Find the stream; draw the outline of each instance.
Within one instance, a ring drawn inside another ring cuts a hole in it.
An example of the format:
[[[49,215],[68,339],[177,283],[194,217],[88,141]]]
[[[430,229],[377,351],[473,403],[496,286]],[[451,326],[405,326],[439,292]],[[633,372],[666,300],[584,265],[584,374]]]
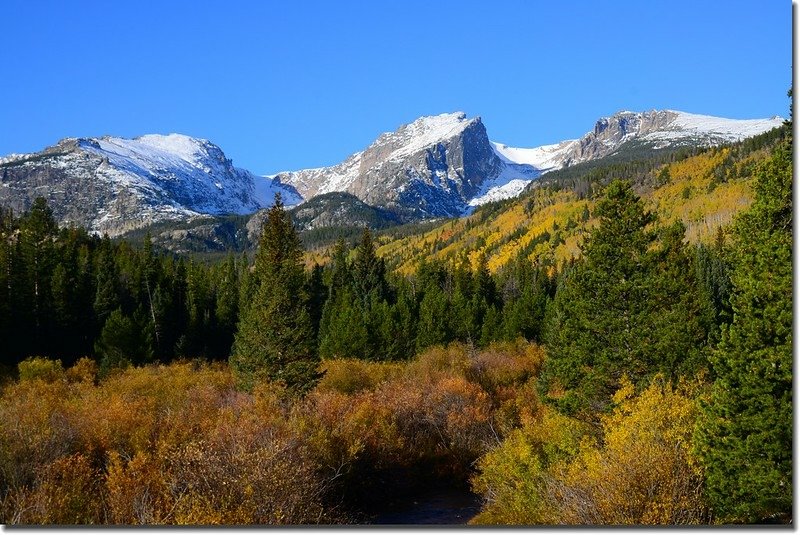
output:
[[[480,511],[481,498],[467,490],[456,488],[433,488],[411,498],[394,502],[390,504],[383,510],[377,513],[370,523],[378,525],[464,525]]]

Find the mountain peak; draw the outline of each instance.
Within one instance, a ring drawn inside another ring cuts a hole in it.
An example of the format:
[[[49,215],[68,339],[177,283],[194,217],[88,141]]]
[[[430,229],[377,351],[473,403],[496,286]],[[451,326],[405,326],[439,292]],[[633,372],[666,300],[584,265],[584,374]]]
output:
[[[378,138],[371,148],[377,145],[389,146],[393,148],[393,154],[389,158],[394,159],[402,158],[443,141],[459,136],[469,127],[480,122],[480,118],[467,119],[465,112],[456,112],[430,116],[423,116],[410,123],[400,126],[397,130],[383,134]]]
[[[135,228],[166,220],[188,219],[203,214],[247,214],[272,204],[275,191],[281,191],[288,206],[302,200],[293,188],[235,167],[218,146],[206,140],[181,134],[148,134],[131,139],[111,136],[63,139],[56,145],[36,154],[0,162],[3,166],[4,187],[0,188],[0,202],[23,212],[37,195],[45,194],[59,220],[68,224],[76,224],[114,236]]]

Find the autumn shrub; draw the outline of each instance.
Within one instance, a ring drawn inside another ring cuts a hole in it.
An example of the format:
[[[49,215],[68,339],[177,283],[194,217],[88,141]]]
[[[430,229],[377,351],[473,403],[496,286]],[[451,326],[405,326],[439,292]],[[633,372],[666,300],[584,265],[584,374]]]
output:
[[[331,359],[323,362],[322,367],[324,374],[317,387],[321,391],[336,391],[346,394],[352,394],[364,390],[371,390],[377,387],[381,383],[397,376],[403,368],[403,364],[388,362],[374,362],[357,359]]]
[[[213,437],[208,441],[189,443],[170,457],[170,473],[167,480],[176,495],[175,524],[315,524],[331,521],[323,503],[325,486],[303,440],[275,429],[267,440],[253,441],[246,434],[254,430],[245,424],[236,428],[233,432]]]
[[[425,377],[412,377],[386,384],[378,390],[376,397],[388,406],[396,422],[398,431],[407,444],[413,445],[413,453],[417,458],[439,464],[449,472],[464,473],[474,460],[487,449],[494,438],[490,424],[491,406],[488,395],[477,384],[469,382],[463,377],[450,373],[441,372]]]
[[[542,348],[523,339],[519,339],[513,342],[494,342],[484,349],[473,353],[470,360],[469,377],[477,382],[488,392],[494,393],[506,387],[514,387],[525,383],[539,373],[544,359],[544,352]]]
[[[540,402],[535,382],[541,369],[544,358],[544,350],[539,346],[520,339],[513,342],[496,342],[484,349],[472,353],[467,377],[481,386],[490,396],[493,407],[492,417],[494,430],[499,436],[504,436],[534,417],[541,408]]]
[[[0,419],[5,425],[0,441],[0,519],[6,523],[57,524],[310,524],[352,521],[359,505],[378,502],[399,492],[412,491],[442,479],[462,480],[473,471],[474,461],[491,449],[515,426],[532,419],[541,411],[530,377],[537,369],[538,350],[519,342],[479,351],[460,344],[432,348],[416,359],[403,363],[378,363],[349,360],[325,362],[326,376],[307,396],[298,400],[277,383],[257,382],[249,392],[237,391],[232,373],[226,365],[191,362],[131,367],[98,379],[97,364],[85,358],[64,371],[58,363],[34,358],[21,367],[20,379],[0,391]]]
[[[477,351],[464,343],[455,342],[444,346],[434,346],[426,350],[407,364],[405,371],[405,376],[420,378],[429,377],[440,372],[447,372],[459,375],[465,375],[470,366],[470,356]]]
[[[507,359],[495,354],[484,355],[462,344],[429,348],[414,360],[400,364],[365,363],[351,360],[332,360],[325,362],[328,372],[318,386],[294,412],[293,423],[307,439],[329,478],[337,482],[342,494],[357,500],[376,500],[385,493],[400,492],[444,478],[462,479],[470,473],[474,462],[500,440],[495,424],[494,409],[499,406],[477,381],[482,373],[497,373],[498,377],[487,381],[514,391],[506,397],[520,402],[525,396],[513,389],[525,390],[524,385],[516,385],[515,381],[525,378],[535,367],[523,344],[496,346],[495,352],[516,351],[515,357]],[[488,370],[493,365],[510,368],[515,371]],[[535,396],[535,388],[526,391]]]
[[[16,489],[34,484],[37,468],[50,464],[61,456],[67,455],[75,449],[77,436],[74,429],[70,424],[65,407],[66,402],[69,397],[70,387],[65,381],[45,381],[41,377],[29,377],[6,388],[0,398],[0,420],[3,424],[3,431],[0,435],[0,489]]]
[[[703,493],[703,471],[692,455],[692,432],[697,417],[696,386],[685,382],[675,387],[658,375],[645,390],[635,396],[632,384],[626,381],[614,397],[616,409],[603,420],[603,441],[597,444],[585,443],[576,457],[559,472],[559,484],[556,490],[557,501],[561,504],[560,523],[575,524],[649,525],[654,524],[678,525],[708,522],[708,510]]]
[[[484,496],[485,506],[472,523],[496,524],[637,525],[664,524],[671,525],[704,523],[708,521],[708,511],[703,494],[703,472],[691,453],[692,429],[697,416],[696,385],[685,382],[675,387],[658,375],[638,396],[632,384],[625,379],[614,397],[615,409],[603,418],[600,433],[547,407],[541,417],[512,433],[500,446],[481,458],[478,464],[479,473],[472,480],[474,490]]]
[[[97,387],[88,391],[72,405],[74,424],[80,435],[83,451],[115,451],[130,458],[137,452],[151,450],[159,444],[177,443],[200,436],[212,424],[217,408],[233,389],[233,379],[229,371],[221,366],[210,366],[197,369],[190,363],[178,363],[168,366],[151,366],[128,369],[109,377]]]
[[[588,432],[587,425],[549,408],[543,408],[534,419],[527,421],[525,426],[512,431],[500,445],[482,457],[477,464],[478,472],[471,480],[474,491],[483,496],[485,502],[481,512],[470,522],[474,524],[500,524],[523,525],[559,523],[558,504],[554,499],[552,490],[555,480],[552,468],[565,461],[571,459],[577,454],[581,440]]]
[[[4,522],[27,525],[37,524],[50,525],[87,524],[97,523],[102,516],[102,502],[98,499],[100,492],[99,485],[100,481],[99,474],[88,458],[80,454],[75,454],[59,458],[48,465],[37,468],[36,483],[30,487],[24,487],[13,490],[9,495],[7,501],[9,515],[5,518]]]
[[[97,379],[99,369],[97,363],[92,359],[88,357],[82,357],[72,366],[66,370],[66,378],[69,382],[78,383],[88,383],[93,384]]]
[[[38,379],[48,382],[52,382],[64,379],[64,370],[60,360],[53,360],[42,357],[31,357],[19,363],[18,366],[19,377],[20,381],[28,381]]]
[[[105,480],[106,505],[108,513],[108,523],[118,525],[164,524],[170,521],[168,514],[172,505],[162,463],[156,454],[140,451],[127,458],[113,450],[109,455],[106,467],[107,472]]]
[[[188,362],[122,370],[95,385],[96,365],[82,361],[60,375],[51,373],[59,367],[35,361],[22,372],[24,379],[7,387],[0,396],[0,415],[5,427],[0,439],[0,520],[6,523],[154,524],[211,523],[237,524],[312,523],[333,521],[333,508],[323,503],[328,487],[323,472],[306,439],[290,422],[287,397],[280,387],[269,384],[257,384],[250,395],[235,390],[231,373],[224,365],[200,365]]]

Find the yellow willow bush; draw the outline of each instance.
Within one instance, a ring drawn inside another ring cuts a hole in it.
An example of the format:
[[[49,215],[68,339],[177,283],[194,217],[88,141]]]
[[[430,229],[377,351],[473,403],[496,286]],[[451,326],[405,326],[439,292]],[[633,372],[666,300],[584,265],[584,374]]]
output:
[[[556,501],[561,504],[559,522],[570,524],[610,524],[617,525],[666,524],[671,525],[704,523],[708,521],[708,510],[703,497],[703,472],[691,454],[692,431],[697,417],[696,386],[682,383],[676,388],[657,376],[646,389],[636,396],[632,385],[626,381],[615,396],[616,408],[603,422],[603,441],[599,444],[584,443],[576,458],[556,471],[558,482],[554,489]]]
[[[387,362],[371,362],[358,359],[334,359],[324,361],[322,365],[323,377],[317,385],[317,390],[324,391],[335,391],[347,394],[353,394],[363,390],[372,390],[380,384],[397,376],[403,370],[403,365],[399,363]]]
[[[544,359],[544,350],[540,347],[520,339],[514,342],[495,342],[487,348],[472,355],[467,376],[482,387],[491,397],[493,408],[493,428],[496,434],[505,436],[535,417],[541,408],[536,386],[536,381]]]
[[[68,384],[63,378],[51,381],[35,378],[20,381],[5,388],[0,399],[0,421],[3,427],[0,437],[0,493],[5,489],[19,489],[33,484],[38,468],[48,465],[75,450],[77,433],[69,421],[66,403],[75,386]]]
[[[625,381],[613,400],[617,405],[614,411],[603,419],[601,433],[597,438],[584,424],[568,418],[549,408],[543,410],[540,416],[514,432],[498,447],[481,458],[478,464],[479,472],[472,480],[474,490],[483,495],[486,503],[472,524],[544,524],[591,525],[694,524],[708,522],[708,510],[703,497],[703,473],[691,455],[691,435],[697,413],[696,397],[697,385],[682,383],[676,388],[658,377],[637,396],[630,382]]]
[[[551,490],[553,478],[551,471],[553,465],[576,456],[581,439],[588,431],[586,424],[563,415],[549,407],[542,409],[521,428],[513,431],[499,446],[482,457],[477,464],[478,472],[472,479],[473,490],[484,497],[485,503],[480,513],[472,520],[471,524],[506,524],[519,525],[554,524],[558,522],[558,504],[554,502]]]
[[[72,454],[58,459],[47,465],[38,468],[34,485],[20,489],[8,497],[13,501],[14,516],[8,522],[16,524],[45,524],[49,525],[70,524],[90,524],[103,517],[102,503],[99,499],[101,478],[96,468],[91,463],[89,458],[81,454]]]
[[[237,391],[228,365],[187,362],[128,368],[97,381],[97,365],[84,358],[65,371],[59,363],[35,358],[20,365],[20,380],[4,386],[0,399],[0,522],[38,524],[312,524],[352,520],[344,508],[381,493],[387,485],[408,488],[437,477],[463,477],[472,471],[474,461],[499,442],[516,424],[533,418],[541,410],[531,386],[541,363],[541,350],[521,342],[476,350],[460,344],[432,349],[408,363],[370,363],[352,360],[326,362],[327,376],[302,401],[292,400],[280,386],[259,382],[250,394]]]
[[[433,474],[462,476],[470,471],[475,460],[499,441],[505,432],[521,421],[521,414],[532,415],[539,408],[532,379],[541,365],[542,351],[536,346],[521,341],[494,345],[484,350],[471,349],[463,343],[431,348],[415,359],[406,363],[373,363],[350,359],[337,359],[324,362],[327,373],[318,386],[293,413],[293,424],[308,441],[325,470],[325,474],[346,486],[369,479],[383,479],[383,472],[413,471],[416,467]]]

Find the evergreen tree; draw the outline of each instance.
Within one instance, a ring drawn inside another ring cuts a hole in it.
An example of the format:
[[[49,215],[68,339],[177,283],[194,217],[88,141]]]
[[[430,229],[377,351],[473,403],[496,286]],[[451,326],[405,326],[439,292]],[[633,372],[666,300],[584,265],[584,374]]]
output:
[[[143,364],[152,360],[152,344],[147,334],[142,328],[141,323],[123,314],[121,310],[117,309],[110,314],[107,319],[98,339],[95,344],[95,350],[100,357],[100,371],[102,375],[107,375],[112,369],[129,367],[130,365]]]
[[[365,304],[373,297],[378,301],[385,300],[388,294],[385,276],[385,268],[384,261],[376,255],[375,248],[370,231],[365,228],[363,232],[361,241],[357,247],[352,269],[353,282],[358,298]]]
[[[419,306],[419,312],[416,345],[418,353],[433,345],[444,344],[452,340],[451,321],[451,308],[443,291],[436,286],[430,286],[426,289]]]
[[[389,307],[388,314],[383,316],[383,323],[381,327],[381,337],[383,342],[381,355],[388,360],[395,360],[408,359],[414,356],[416,348],[417,324],[416,304],[408,284],[400,283],[397,288],[397,301]]]
[[[216,273],[216,307],[215,312],[218,328],[218,335],[213,341],[213,358],[227,358],[230,354],[239,313],[239,303],[238,290],[240,282],[240,273],[237,267],[235,258],[231,253]]]
[[[95,255],[95,293],[93,305],[94,313],[99,323],[98,330],[102,327],[110,314],[121,306],[118,271],[114,258],[113,247],[107,235],[101,242]]]
[[[585,244],[583,261],[565,272],[548,314],[546,338],[549,356],[542,374],[542,386],[563,409],[593,419],[610,405],[612,395],[619,387],[622,376],[626,375],[639,384],[657,372],[673,375],[701,364],[698,355],[706,337],[707,314],[700,304],[690,260],[682,245],[683,226],[675,226],[663,233],[661,247],[654,247],[657,234],[650,226],[655,220],[626,182],[614,181],[608,186],[605,198],[598,203],[596,213],[600,223]]]
[[[718,520],[726,522],[754,522],[768,520],[776,516],[791,519],[793,491],[792,454],[792,288],[792,237],[793,215],[792,192],[792,141],[790,136],[757,173],[755,204],[735,222],[731,252],[731,269],[733,322],[723,331],[721,343],[711,358],[714,381],[711,395],[698,428],[699,454],[706,468],[707,492]]]
[[[323,276],[323,268],[319,264],[315,263],[308,275],[305,285],[305,292],[308,298],[307,306],[316,344],[318,344],[319,338],[320,326],[324,305],[327,298],[328,290],[324,283]]]
[[[265,378],[275,381],[282,381],[294,392],[303,392],[310,388],[318,378],[317,367],[318,362],[310,316],[306,308],[307,298],[304,291],[305,276],[302,261],[302,251],[299,238],[281,201],[280,195],[276,194],[274,206],[269,210],[263,229],[256,258],[254,271],[257,281],[252,301],[243,312],[230,361],[241,386],[249,390],[257,380]]]
[[[321,357],[326,359],[335,358],[357,358],[370,359],[369,344],[371,336],[367,329],[367,325],[364,320],[363,308],[352,288],[346,287],[339,290],[325,303],[321,323],[324,327],[320,333],[320,341],[319,352]]]
[[[44,198],[39,197],[34,200],[30,210],[20,219],[20,234],[18,245],[25,271],[26,295],[30,297],[30,310],[32,317],[32,322],[26,326],[31,344],[29,351],[33,354],[48,354],[50,342],[54,333],[52,311],[51,279],[56,259],[54,244],[57,236],[58,228],[52,212]]]

